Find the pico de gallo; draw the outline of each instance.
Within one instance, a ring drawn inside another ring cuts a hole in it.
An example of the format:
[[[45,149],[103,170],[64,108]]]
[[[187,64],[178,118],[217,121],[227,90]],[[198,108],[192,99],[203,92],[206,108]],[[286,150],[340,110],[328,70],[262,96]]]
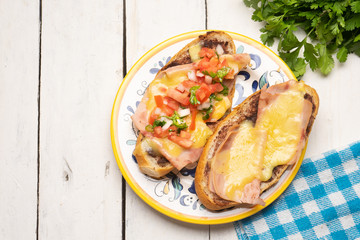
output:
[[[195,130],[197,113],[202,113],[202,120],[209,121],[214,108],[214,102],[223,100],[223,97],[228,95],[228,87],[222,83],[224,78],[232,78],[235,70],[228,66],[226,57],[221,59],[218,53],[213,49],[203,47],[199,53],[200,60],[194,64],[194,69],[189,71],[187,75],[189,79],[182,82],[173,88],[168,88],[166,92],[166,96],[158,95],[154,96],[156,107],[151,112],[149,118],[149,125],[146,126],[146,131],[153,133],[154,137],[162,138],[166,137],[172,141],[185,148],[190,148],[193,143],[190,139],[192,135],[188,132]],[[190,115],[191,117],[190,125],[184,118]]]

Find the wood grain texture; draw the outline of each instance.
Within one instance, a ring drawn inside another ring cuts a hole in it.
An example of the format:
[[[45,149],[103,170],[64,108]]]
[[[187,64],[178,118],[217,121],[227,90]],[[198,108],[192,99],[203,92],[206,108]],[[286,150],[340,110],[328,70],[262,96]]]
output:
[[[216,29],[230,31],[242,34],[258,41],[260,41],[260,34],[259,29],[264,25],[258,22],[254,22],[251,18],[252,14],[252,10],[249,8],[247,8],[242,0],[231,0],[223,1],[211,0],[207,0],[208,18],[208,29]]]
[[[120,239],[122,235],[121,221],[121,175],[114,158],[111,146],[109,126],[113,101],[117,90],[122,80],[122,2],[117,0],[99,1],[88,1],[84,0],[74,1],[69,0],[61,1],[43,1],[42,56],[41,90],[40,187],[39,239]]]
[[[125,228],[122,236],[122,179],[111,148],[109,129],[112,106],[117,91],[123,77],[123,0],[76,0],[43,0],[42,11],[41,65],[39,67],[40,1],[20,1],[2,0],[0,4],[0,127],[0,239],[81,239],[182,239],[210,240],[237,239],[232,223],[215,226],[205,226],[183,223],[167,217],[148,206],[126,185]],[[204,29],[207,19],[208,29],[217,29],[237,32],[259,41],[262,24],[251,20],[252,10],[246,7],[242,0],[219,1],[215,0],[190,1],[158,0],[126,0],[126,71],[147,51],[157,44],[173,36],[190,31]],[[345,64],[337,63],[332,73],[326,77],[308,70],[304,78],[305,82],[316,89],[320,98],[320,109],[309,140],[306,156],[313,156],[359,139],[360,131],[358,124],[360,116],[358,91],[360,87],[359,74],[360,58],[351,54]],[[39,187],[39,228],[37,237],[37,194],[38,166],[40,171]],[[39,72],[41,66],[40,116],[40,129],[38,129],[38,108]],[[40,166],[37,165],[38,131],[40,131]]]
[[[358,96],[358,89],[360,89],[360,81],[358,80],[360,61],[358,56],[351,54],[345,64],[341,64],[336,61],[335,68],[329,76],[325,77],[318,73],[314,73],[309,70],[304,77],[304,81],[316,89],[320,99],[320,104],[318,116],[314,124],[312,132],[309,139],[307,151],[305,157],[315,156],[331,149],[340,147],[360,139],[360,129],[359,125],[360,113],[359,109],[360,103],[360,99]]]
[[[126,1],[126,21],[127,50],[127,65],[128,69],[147,51],[157,44],[173,36],[186,32],[205,28],[205,1],[190,1],[192,0],[180,1],[156,0],[154,1],[140,0],[138,1]],[[132,240],[151,239],[175,239],[209,239],[209,227],[183,223],[169,218],[154,210],[145,203],[133,192],[131,188],[127,185],[126,192],[126,239]]]
[[[39,54],[39,6],[38,1],[14,1],[9,0],[0,2],[0,112],[0,124],[1,128],[0,141],[0,239],[36,239],[37,197],[37,122],[38,110],[37,98],[38,94]]]

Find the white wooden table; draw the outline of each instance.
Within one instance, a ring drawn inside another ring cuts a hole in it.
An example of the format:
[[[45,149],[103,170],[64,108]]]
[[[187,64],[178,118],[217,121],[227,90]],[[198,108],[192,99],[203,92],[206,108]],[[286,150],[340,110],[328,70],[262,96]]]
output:
[[[219,29],[237,32],[259,40],[261,23],[251,21],[251,9],[246,8],[241,0],[218,1],[214,0],[75,0],[0,0],[0,207],[0,239],[220,239],[237,239],[233,225],[205,226],[188,224],[173,220],[157,212],[144,203],[123,180],[113,155],[110,138],[110,118],[113,101],[125,73],[145,52],[158,43],[177,34],[200,29]],[[332,148],[360,139],[359,112],[360,58],[352,54],[345,65],[336,64],[334,71],[326,78],[317,73],[307,72],[303,80],[318,90],[320,98],[320,110],[309,141],[307,156],[315,155]]]

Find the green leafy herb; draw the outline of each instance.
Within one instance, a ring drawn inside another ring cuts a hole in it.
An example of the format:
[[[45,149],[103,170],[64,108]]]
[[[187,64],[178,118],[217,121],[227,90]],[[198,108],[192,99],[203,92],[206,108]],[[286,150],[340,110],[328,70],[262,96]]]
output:
[[[213,72],[209,72],[206,70],[204,71],[202,71],[202,73],[211,77],[214,78],[218,75],[217,74]]]
[[[335,65],[333,56],[336,52],[336,58],[341,62],[345,62],[349,53],[354,53],[360,57],[360,0],[343,0],[339,1],[325,0],[244,0],[245,5],[254,9],[252,17],[253,21],[262,21],[266,23],[260,30],[262,33],[260,38],[265,45],[272,46],[277,39],[279,43],[277,47],[279,54],[293,71],[296,76],[300,78],[306,71],[308,65],[313,71],[319,70],[325,75],[329,74]],[[304,38],[300,39],[296,36],[303,30],[306,34]]]
[[[190,88],[190,103],[194,105],[199,104],[200,104],[200,102],[196,97],[196,91],[201,87],[199,86],[194,86]]]
[[[201,118],[204,120],[205,120],[209,119],[210,115],[213,110],[213,105],[210,105],[210,107],[206,109],[204,109],[204,111],[205,115]]]
[[[219,57],[220,57],[218,53],[217,52],[216,50],[215,53],[219,61]]]
[[[222,83],[220,84],[223,86],[223,90],[218,93],[224,95],[222,96],[227,96],[228,95],[228,91],[229,91],[228,87]]]
[[[165,125],[166,123],[167,122],[163,121],[156,119],[153,124],[153,128],[158,127],[156,126],[161,126],[161,127]]]
[[[231,69],[230,67],[226,67],[224,66],[215,73],[213,72],[203,71],[202,73],[209,76],[213,78],[218,78],[221,83],[223,79],[227,74],[228,74]]]
[[[165,125],[167,123],[164,121],[162,121],[158,119],[154,120],[154,121],[153,125],[150,125],[150,124],[145,127],[145,130],[149,132],[153,132],[154,128],[159,126],[161,127]]]
[[[213,99],[217,101],[221,101],[223,98],[220,97],[213,93],[209,96],[210,101]]]
[[[216,74],[219,79],[220,82],[222,82],[223,78],[228,74],[231,69],[230,67],[225,67],[226,66],[222,67],[222,68],[218,70]]]
[[[179,130],[186,129],[188,127],[186,123],[179,115],[177,111],[174,111],[174,114],[170,117],[166,117],[174,122],[171,124],[178,128],[178,130],[181,129]]]

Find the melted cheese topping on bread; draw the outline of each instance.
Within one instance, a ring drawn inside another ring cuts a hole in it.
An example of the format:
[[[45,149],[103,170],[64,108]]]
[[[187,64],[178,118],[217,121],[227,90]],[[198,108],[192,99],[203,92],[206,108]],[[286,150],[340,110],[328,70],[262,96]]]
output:
[[[297,149],[303,137],[303,130],[301,125],[303,108],[304,106],[304,83],[298,83],[296,88],[294,87],[278,95],[276,100],[265,109],[257,120],[256,125],[257,128],[264,130],[268,132],[265,150],[262,174],[260,176],[260,181],[266,181],[271,178],[274,167],[286,164],[293,158],[297,151]]]
[[[200,113],[198,113],[196,117],[196,121],[195,130],[189,132],[192,134],[190,139],[194,142],[193,143],[192,147],[197,148],[203,147],[206,143],[208,138],[213,134],[212,130],[209,128],[203,120],[202,117],[204,116]]]
[[[304,136],[306,127],[310,117],[307,105],[308,101],[304,99],[304,83],[291,83],[287,82],[279,87],[283,87],[287,84],[289,85],[279,92],[266,94],[263,100],[260,96],[260,101],[265,100],[266,104],[260,104],[264,108],[258,110],[258,117],[255,126],[248,120],[243,121],[236,130],[229,133],[225,141],[219,148],[212,161],[212,183],[217,194],[222,198],[242,203],[256,204],[260,199],[260,181],[266,181],[271,178],[274,166],[291,164],[293,160],[303,148],[305,140]],[[268,91],[275,90],[275,86]]]
[[[242,191],[246,185],[254,180],[261,174],[261,170],[263,163],[264,145],[259,144],[258,140],[263,140],[263,134],[254,128],[252,121],[247,120],[242,122],[236,131],[232,131],[226,141],[221,147],[221,149],[216,156],[216,158],[211,167],[216,173],[212,175],[217,178],[214,181],[214,187],[217,194],[223,198],[229,200],[235,200],[240,201],[242,195]]]

